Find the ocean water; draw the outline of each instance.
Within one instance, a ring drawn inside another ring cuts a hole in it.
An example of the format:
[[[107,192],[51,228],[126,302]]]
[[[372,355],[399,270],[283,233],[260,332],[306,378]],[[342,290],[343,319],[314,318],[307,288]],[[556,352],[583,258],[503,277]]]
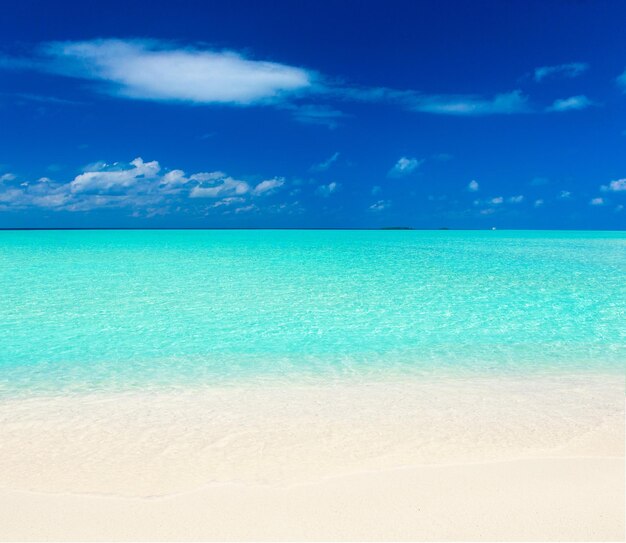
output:
[[[77,391],[130,390],[263,381],[277,377],[288,380],[360,378],[444,373],[448,375],[555,372],[623,372],[626,359],[626,232],[385,231],[4,231],[0,232],[0,395]]]
[[[29,491],[140,496],[160,496],[195,490],[213,483],[285,485],[315,482],[328,477],[420,465],[503,461],[521,458],[612,457],[624,455],[624,362],[626,358],[626,234],[601,232],[237,231],[0,231],[0,487]]]

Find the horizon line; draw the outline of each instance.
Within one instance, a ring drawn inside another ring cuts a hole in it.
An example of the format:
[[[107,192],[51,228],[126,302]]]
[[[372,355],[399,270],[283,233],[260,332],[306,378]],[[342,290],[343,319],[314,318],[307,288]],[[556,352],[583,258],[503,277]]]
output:
[[[626,229],[591,229],[569,228],[499,228],[495,227],[483,228],[461,228],[441,227],[437,228],[403,227],[392,226],[388,227],[0,227],[0,231],[51,231],[114,230],[272,230],[321,231],[552,231],[556,232],[563,231],[598,232],[626,232]]]

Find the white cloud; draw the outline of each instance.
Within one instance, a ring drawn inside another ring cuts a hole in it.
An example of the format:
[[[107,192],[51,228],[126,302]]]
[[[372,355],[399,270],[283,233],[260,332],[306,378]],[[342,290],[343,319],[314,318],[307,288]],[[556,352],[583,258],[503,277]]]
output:
[[[617,79],[617,83],[626,91],[626,69]]]
[[[254,204],[248,204],[250,205],[243,206],[235,209],[234,211],[236,214],[245,213],[258,210],[258,207]]]
[[[604,199],[600,197],[595,197],[597,198],[592,198],[589,202],[590,205],[595,206],[601,206],[605,204],[605,200]]]
[[[312,70],[277,62],[251,59],[240,53],[153,39],[96,39],[84,41],[48,42],[39,47],[32,58],[5,58],[0,68],[37,70],[94,82],[101,92],[124,98],[196,104],[259,105],[273,105],[290,112],[297,121],[335,128],[347,114],[321,101],[338,102],[389,103],[410,111],[447,115],[474,116],[528,113],[534,109],[520,89],[493,95],[467,94],[423,94],[416,90],[400,90],[384,87],[359,87],[338,83],[338,78],[325,76]],[[535,79],[540,80],[558,74],[573,78],[588,68],[583,62],[557,66],[536,68]]]
[[[195,199],[206,198],[218,200],[211,208],[226,206],[237,203],[249,205],[251,197],[269,194],[279,190],[285,183],[285,179],[276,177],[262,181],[252,188],[248,182],[236,179],[220,171],[197,173],[187,176],[183,170],[176,169],[162,173],[160,164],[156,161],[146,162],[139,157],[128,163],[116,163],[109,165],[103,162],[90,165],[80,174],[68,182],[58,183],[46,177],[39,178],[36,182],[24,182],[18,187],[7,184],[0,185],[0,203],[3,209],[21,209],[29,207],[38,207],[69,211],[87,211],[97,208],[115,208],[126,207],[146,210],[151,216],[164,213],[162,206],[174,202],[180,205],[185,198]]]
[[[16,175],[12,173],[8,172],[7,173],[0,175],[0,182],[11,181],[15,180],[16,179]]]
[[[578,95],[567,98],[555,100],[551,106],[547,108],[547,111],[555,112],[559,112],[575,110],[580,110],[585,109],[593,105],[593,102],[589,100],[586,96],[582,95]]]
[[[392,203],[388,200],[379,200],[373,204],[369,206],[369,210],[377,212],[382,211],[390,207]]]
[[[536,199],[534,203],[534,207],[542,207],[544,204],[545,203],[543,199]]]
[[[140,158],[136,158],[130,163],[132,167],[109,170],[95,171],[91,171],[80,174],[70,183],[71,192],[104,191],[129,188],[135,184],[140,180],[151,179],[156,177],[160,170],[159,162],[154,161],[146,163]]]
[[[607,185],[602,185],[601,188],[602,191],[608,191],[617,192],[626,191],[626,178],[614,180]]]
[[[467,188],[470,192],[475,192],[479,190],[479,183],[475,180],[471,180],[468,185]]]
[[[314,165],[311,169],[311,170],[316,171],[324,171],[328,170],[331,165],[339,159],[340,153],[336,151],[333,155],[326,160],[318,164]]]
[[[476,206],[500,206],[504,204],[519,204],[525,201],[525,195],[515,195],[507,198],[502,196],[498,196],[483,200],[481,199],[475,199],[472,203]],[[433,199],[430,196],[429,199]]]
[[[324,197],[327,197],[336,192],[340,187],[340,183],[332,182],[326,185],[321,185],[316,189],[316,193]]]
[[[98,82],[100,91],[124,98],[204,104],[229,104],[233,105],[274,104],[291,111],[295,119],[301,122],[326,125],[331,128],[336,127],[339,119],[346,116],[343,112],[324,104],[296,103],[292,98],[309,95],[341,101],[393,103],[413,111],[452,115],[484,115],[522,113],[529,110],[526,97],[518,90],[487,97],[476,95],[425,95],[413,90],[399,90],[382,87],[360,87],[341,86],[313,71],[280,63],[249,59],[236,52],[180,45],[174,42],[141,39],[100,39],[87,41],[48,42],[39,48],[37,57],[29,59],[8,58],[0,64],[1,68],[32,69]]]
[[[202,172],[194,174],[189,178],[193,180],[200,182],[212,182],[217,181],[226,177],[227,177],[227,174],[221,171],[216,171],[212,172]]]
[[[178,47],[174,44],[155,40],[120,40],[107,39],[77,42],[52,42],[42,48],[43,55],[51,61],[47,69],[61,74],[104,82],[103,91],[129,98],[168,101],[181,101],[195,103],[249,104],[273,100],[284,94],[306,89],[312,85],[313,75],[304,69],[272,62],[250,60],[233,51],[219,51],[189,47]]]
[[[52,208],[58,207],[62,206],[67,203],[71,198],[69,194],[61,192],[57,193],[49,194],[42,196],[34,196],[32,199],[32,204],[39,207]]]
[[[22,190],[15,188],[8,188],[0,192],[0,203],[5,204],[20,204],[24,196],[24,192]]]
[[[238,180],[228,176],[216,179],[212,176],[220,171],[206,174],[197,174],[191,177],[210,183],[194,186],[189,194],[190,198],[222,198],[228,196],[247,194],[250,190],[249,184],[244,181]]]
[[[257,184],[253,190],[254,195],[269,194],[285,184],[284,178],[274,178],[272,179],[265,180]]]
[[[572,195],[570,191],[564,190],[562,190],[559,194],[558,198],[559,197],[561,199],[570,199]]]
[[[569,63],[552,66],[545,66],[534,69],[534,78],[536,82],[540,82],[547,78],[561,76],[559,77],[572,78],[577,77],[581,75],[590,68],[587,63],[577,62],[572,63]]]
[[[209,207],[214,208],[225,206],[229,206],[238,203],[242,203],[246,201],[244,197],[226,197],[222,199],[215,202]]]
[[[173,187],[180,186],[186,184],[190,180],[185,176],[185,172],[177,169],[166,173],[161,179],[161,184],[168,187]]]
[[[388,173],[388,177],[401,177],[409,174],[416,170],[423,162],[423,160],[419,160],[415,158],[401,157],[396,163],[393,167]]]
[[[527,97],[517,90],[511,92],[499,94],[491,98],[469,95],[453,95],[425,96],[417,97],[411,109],[422,112],[452,115],[473,116],[522,113],[530,111]]]
[[[83,172],[100,171],[105,169],[109,166],[108,165],[105,161],[95,161],[97,162],[90,163],[84,166],[82,169]]]

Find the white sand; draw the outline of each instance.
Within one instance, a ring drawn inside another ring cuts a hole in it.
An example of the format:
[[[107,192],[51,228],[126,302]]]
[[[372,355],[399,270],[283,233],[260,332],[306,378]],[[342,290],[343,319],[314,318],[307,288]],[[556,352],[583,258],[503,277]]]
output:
[[[544,540],[621,541],[624,537],[624,459],[551,459],[455,466],[434,466],[348,476],[313,484],[284,487],[237,485],[217,485],[193,492],[165,498],[128,498],[0,492],[0,533],[3,540],[481,540]]]
[[[576,375],[487,377],[292,383],[277,382],[233,387],[3,399],[0,403],[0,540],[187,540],[288,539],[399,540],[447,539],[478,540],[621,540],[624,536],[624,388],[623,375]]]

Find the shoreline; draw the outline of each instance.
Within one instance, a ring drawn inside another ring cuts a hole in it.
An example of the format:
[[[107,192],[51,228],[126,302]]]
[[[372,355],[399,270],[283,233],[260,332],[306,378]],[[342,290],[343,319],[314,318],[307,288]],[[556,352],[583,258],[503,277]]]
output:
[[[619,373],[564,373],[548,375],[442,376],[435,378],[342,379],[287,382],[281,380],[226,386],[206,386],[5,398],[0,401],[0,541],[49,540],[523,540],[618,540],[624,536],[624,380]]]
[[[561,375],[545,376],[454,377],[296,382],[275,381],[227,386],[145,390],[7,398],[0,401],[0,487],[17,490],[143,496],[180,494],[213,483],[289,484],[320,481],[328,477],[422,465],[461,465],[508,460],[553,457],[619,457],[624,455],[624,378],[616,374]]]

